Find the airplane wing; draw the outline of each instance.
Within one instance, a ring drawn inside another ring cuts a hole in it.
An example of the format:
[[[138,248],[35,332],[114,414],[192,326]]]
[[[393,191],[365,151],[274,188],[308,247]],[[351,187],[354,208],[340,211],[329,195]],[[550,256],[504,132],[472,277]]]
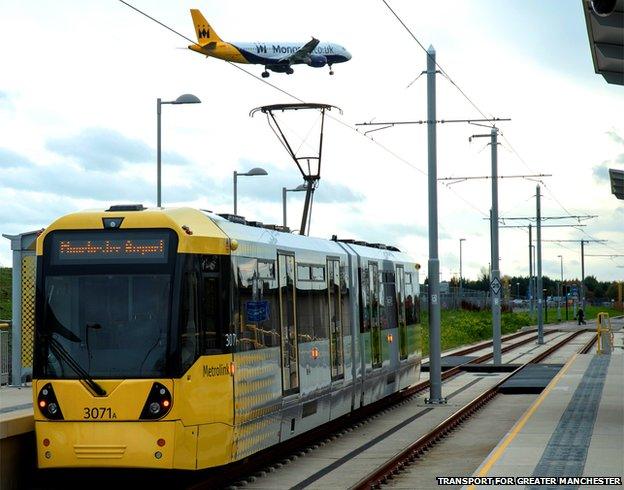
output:
[[[320,41],[313,37],[310,41],[300,48],[298,51],[280,59],[277,63],[287,63],[291,64],[299,61],[303,61],[308,58],[314,49],[316,48]]]

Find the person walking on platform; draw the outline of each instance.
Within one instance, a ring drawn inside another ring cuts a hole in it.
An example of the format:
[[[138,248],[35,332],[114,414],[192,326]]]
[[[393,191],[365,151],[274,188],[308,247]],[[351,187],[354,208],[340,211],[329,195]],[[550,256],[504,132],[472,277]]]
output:
[[[586,325],[586,321],[584,319],[584,312],[582,308],[580,306],[577,313],[578,325]]]

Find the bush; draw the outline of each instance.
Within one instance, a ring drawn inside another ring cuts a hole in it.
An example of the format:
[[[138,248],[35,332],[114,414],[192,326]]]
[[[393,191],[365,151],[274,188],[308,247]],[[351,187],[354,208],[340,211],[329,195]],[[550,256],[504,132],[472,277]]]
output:
[[[12,276],[11,278],[12,268],[0,268],[0,319],[5,320],[9,320],[12,318],[11,307],[11,302]]]

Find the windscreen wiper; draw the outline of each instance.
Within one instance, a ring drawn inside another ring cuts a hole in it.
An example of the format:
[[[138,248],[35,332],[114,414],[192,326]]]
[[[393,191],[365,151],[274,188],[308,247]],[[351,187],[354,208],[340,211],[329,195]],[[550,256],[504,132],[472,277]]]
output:
[[[53,337],[50,333],[45,337],[50,347],[56,356],[61,359],[75,371],[81,381],[84,381],[87,386],[98,396],[105,396],[107,393],[89,374],[69,353],[58,340]]]

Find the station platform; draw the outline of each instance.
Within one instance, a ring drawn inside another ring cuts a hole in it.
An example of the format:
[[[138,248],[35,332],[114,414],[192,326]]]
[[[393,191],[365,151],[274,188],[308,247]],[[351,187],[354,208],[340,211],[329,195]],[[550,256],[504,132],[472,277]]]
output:
[[[35,464],[34,457],[34,426],[32,396],[32,389],[30,385],[22,387],[0,387],[0,488],[5,489],[23,488],[25,479],[34,468]]]
[[[612,354],[598,354],[595,347],[588,354],[574,354],[477,469],[472,477],[515,477],[514,485],[506,488],[590,488],[608,483],[621,487],[624,480],[624,333],[621,320],[614,324],[614,348]],[[469,489],[496,488],[505,483],[498,479],[499,485],[490,485],[493,481],[483,479],[483,483],[464,487]],[[610,482],[597,480],[559,480],[560,477],[585,477],[614,478]]]

